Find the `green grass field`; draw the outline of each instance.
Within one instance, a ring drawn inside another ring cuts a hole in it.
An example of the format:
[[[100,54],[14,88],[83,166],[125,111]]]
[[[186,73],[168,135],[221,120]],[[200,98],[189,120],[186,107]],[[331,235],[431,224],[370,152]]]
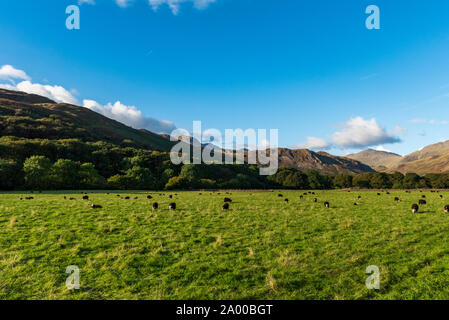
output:
[[[148,201],[144,192],[89,193],[90,201],[83,201],[81,193],[0,193],[0,299],[449,299],[449,215],[442,210],[449,201],[449,193],[413,192],[408,194],[402,191],[379,195],[375,192],[322,191],[299,199],[303,191],[282,191],[284,198],[277,197],[279,192],[205,192],[178,192],[174,199],[167,198],[170,193],[149,193],[155,198]],[[367,290],[365,270],[370,264],[380,267],[381,290]],[[66,287],[66,269],[70,265],[79,266],[81,275],[81,289],[69,291]],[[411,205],[418,202],[423,193],[427,196],[428,206],[421,206],[420,214],[411,214]],[[225,196],[233,199],[229,212],[220,210]],[[173,200],[179,207],[175,212],[167,210]],[[159,211],[152,211],[151,204],[156,201],[161,205]],[[90,209],[92,203],[102,205],[103,209]],[[324,208],[323,201],[330,201],[331,209]],[[19,200],[32,195],[34,200]],[[403,202],[393,202],[397,195]],[[318,204],[311,200],[318,197]]]

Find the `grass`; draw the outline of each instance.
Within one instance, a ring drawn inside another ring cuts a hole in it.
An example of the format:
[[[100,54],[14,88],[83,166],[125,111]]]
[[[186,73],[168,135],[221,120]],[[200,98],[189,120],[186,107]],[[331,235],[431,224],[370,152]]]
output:
[[[283,198],[278,197],[278,192],[203,192],[178,192],[171,200],[168,193],[151,193],[154,199],[148,200],[143,192],[89,193],[90,201],[83,201],[81,193],[0,193],[0,299],[449,299],[449,215],[442,210],[449,201],[449,193],[394,192],[378,196],[377,192],[362,192],[322,191],[299,200],[300,191],[282,191]],[[80,267],[81,289],[70,291],[66,288],[66,268],[69,264]],[[380,267],[381,290],[367,290],[365,270],[370,264]],[[411,204],[418,202],[424,193],[428,203],[419,214],[411,214]],[[221,211],[224,196],[233,198],[230,211]],[[173,201],[179,206],[175,212],[168,211],[168,204]],[[94,210],[89,207],[91,203],[103,205],[103,209]],[[160,209],[153,212],[151,204],[159,201]],[[323,201],[330,201],[331,209],[324,208]],[[32,195],[35,200],[19,200]],[[403,202],[393,202],[397,195]],[[312,200],[315,196],[319,199],[316,204]],[[284,198],[290,198],[286,205]]]

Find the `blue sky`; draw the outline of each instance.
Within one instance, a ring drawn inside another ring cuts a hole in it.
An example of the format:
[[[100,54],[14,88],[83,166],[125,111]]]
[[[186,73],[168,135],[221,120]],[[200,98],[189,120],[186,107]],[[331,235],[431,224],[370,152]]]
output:
[[[387,149],[402,154],[410,153],[426,145],[449,139],[449,2],[438,0],[381,0],[361,1],[309,0],[222,0],[172,1],[171,9],[163,0],[157,9],[146,0],[123,1],[95,0],[95,4],[81,4],[81,30],[67,30],[65,8],[71,4],[78,4],[77,0],[0,1],[0,66],[11,65],[15,71],[3,68],[0,72],[0,83],[28,90],[46,90],[62,99],[72,95],[76,102],[113,117],[123,117],[125,123],[162,131],[172,128],[172,124],[158,120],[170,120],[176,127],[191,129],[193,120],[201,120],[204,128],[279,129],[280,146],[315,147],[336,154],[344,154],[370,147]],[[367,30],[365,8],[372,3],[380,8],[381,30]],[[16,70],[22,70],[27,76],[18,77]]]

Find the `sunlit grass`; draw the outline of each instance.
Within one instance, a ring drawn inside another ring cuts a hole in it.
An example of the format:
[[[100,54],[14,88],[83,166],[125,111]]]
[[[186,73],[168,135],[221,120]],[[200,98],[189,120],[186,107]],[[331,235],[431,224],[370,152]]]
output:
[[[147,192],[89,192],[89,201],[83,201],[81,193],[48,193],[38,194],[0,193],[0,299],[428,299],[449,299],[449,215],[444,213],[443,206],[449,202],[449,193],[394,192],[378,196],[376,192],[362,192],[323,191],[298,199],[304,191],[281,191],[284,197],[278,197],[278,192],[201,192],[150,193],[154,199],[146,199]],[[381,273],[381,287],[379,291],[367,290],[365,269],[370,265],[379,266]],[[68,265],[77,265],[81,271],[81,290],[69,291],[65,286]],[[426,194],[428,205],[422,206],[419,214],[411,214],[411,205],[418,202],[422,194]],[[223,197],[230,197],[233,201],[229,211],[222,211]],[[176,212],[168,209],[169,202],[177,202]],[[92,203],[101,205],[104,209],[94,210],[89,207]],[[152,202],[159,202],[159,210],[152,211]],[[331,209],[324,208],[323,201],[330,201]],[[35,200],[19,200],[32,195]],[[400,203],[393,202],[396,196],[402,199]],[[317,204],[311,200],[318,197]],[[290,198],[287,205],[283,199]]]

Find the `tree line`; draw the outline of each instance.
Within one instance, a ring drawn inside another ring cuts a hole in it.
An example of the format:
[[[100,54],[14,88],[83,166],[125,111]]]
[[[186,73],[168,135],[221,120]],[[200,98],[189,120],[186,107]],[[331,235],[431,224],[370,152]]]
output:
[[[449,174],[431,174],[422,176],[412,173],[404,175],[400,173],[365,173],[357,175],[341,174],[335,176],[323,175],[316,171],[310,170],[303,171],[293,168],[280,168],[274,176],[259,176],[259,167],[255,165],[230,165],[206,164],[172,165],[168,153],[138,149],[130,147],[121,147],[103,142],[85,142],[75,139],[58,140],[28,139],[3,136],[0,140],[0,190],[19,190],[28,189],[33,190],[120,189],[127,190],[131,189],[154,190],[231,189],[269,189],[276,188],[306,190],[311,189],[339,189],[343,188],[384,189],[449,188]]]

